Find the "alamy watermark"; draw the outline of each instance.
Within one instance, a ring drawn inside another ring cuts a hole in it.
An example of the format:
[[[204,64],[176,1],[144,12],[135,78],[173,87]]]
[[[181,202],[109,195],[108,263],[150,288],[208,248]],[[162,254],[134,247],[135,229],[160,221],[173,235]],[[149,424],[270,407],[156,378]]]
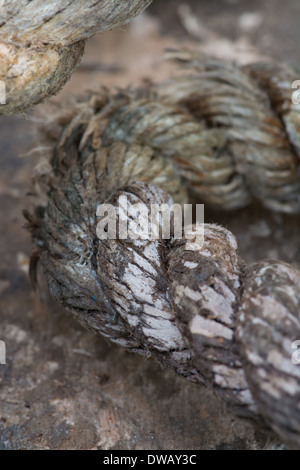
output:
[[[0,80],[0,105],[2,104],[6,104],[6,86],[4,81]]]
[[[298,365],[300,364],[300,340],[295,340],[292,344],[292,349],[296,349],[296,350],[292,355],[291,359],[293,364]]]
[[[0,364],[6,364],[6,349],[5,342],[0,340]]]
[[[102,204],[98,206],[96,214],[100,219],[97,224],[96,231],[97,237],[101,240],[107,239],[138,240],[179,239],[184,238],[188,240],[186,247],[187,250],[199,250],[203,246],[204,240],[204,204],[198,204],[194,207],[195,225],[192,224],[193,216],[193,204],[184,204],[183,208],[180,204],[150,204],[149,206],[143,203],[130,204],[126,195],[120,195],[116,205],[110,204]]]
[[[298,105],[300,104],[300,79],[293,81],[291,87],[292,89],[296,89],[295,90],[292,94],[292,98],[291,96],[292,102],[293,104]]]

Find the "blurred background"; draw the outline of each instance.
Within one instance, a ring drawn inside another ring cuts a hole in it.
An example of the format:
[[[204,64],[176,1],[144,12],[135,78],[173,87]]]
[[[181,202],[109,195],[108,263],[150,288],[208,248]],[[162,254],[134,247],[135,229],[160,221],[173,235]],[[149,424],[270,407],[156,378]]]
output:
[[[30,236],[23,228],[22,210],[26,205],[26,195],[37,156],[29,152],[36,144],[35,128],[39,115],[48,113],[48,104],[41,104],[25,115],[0,118],[0,214],[1,218],[0,247],[0,339],[7,343],[7,365],[0,367],[0,448],[61,449],[71,448],[120,449],[255,449],[272,445],[262,433],[228,413],[208,390],[175,377],[152,362],[128,353],[85,331],[44,293],[33,293],[28,278],[28,265],[31,248]],[[172,47],[191,47],[224,59],[244,63],[272,57],[298,67],[300,57],[299,0],[155,0],[150,8],[126,27],[108,32],[89,40],[81,63],[71,79],[54,101],[104,85],[110,87],[136,86],[146,79],[162,82],[175,68],[163,60],[164,49]],[[207,209],[204,220],[223,224],[235,233],[240,244],[241,255],[248,263],[268,256],[300,265],[300,235],[299,218],[271,213],[254,204],[249,208],[231,213],[216,213]]]

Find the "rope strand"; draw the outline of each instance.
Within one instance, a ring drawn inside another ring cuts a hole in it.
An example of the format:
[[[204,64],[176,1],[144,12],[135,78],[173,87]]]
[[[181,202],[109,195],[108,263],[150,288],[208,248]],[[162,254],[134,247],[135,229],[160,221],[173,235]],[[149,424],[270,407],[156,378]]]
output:
[[[272,210],[300,213],[299,170],[299,110],[289,102],[289,81],[294,75],[282,66],[260,64],[242,69],[188,53],[177,54],[177,58],[194,71],[160,86],[110,95],[105,89],[77,102],[72,111],[62,109],[44,128],[44,137],[52,146],[50,158],[41,162],[32,183],[38,200],[34,212],[25,213],[36,246],[32,263],[33,271],[39,258],[51,292],[57,300],[87,326],[119,344],[146,356],[151,356],[183,377],[212,387],[235,412],[272,428],[289,445],[300,447],[300,368],[291,361],[293,340],[300,339],[300,273],[295,267],[279,261],[262,261],[246,268],[239,256],[236,239],[230,231],[215,224],[204,224],[204,244],[196,250],[187,250],[188,233],[184,231],[182,239],[147,238],[143,240],[115,238],[99,239],[96,230],[98,205],[109,202],[115,209],[118,219],[123,215],[119,197],[126,197],[129,205],[143,203],[149,208],[154,204],[185,203],[192,191],[202,201],[223,209],[232,209],[247,205],[253,197]],[[128,222],[134,220],[134,215],[128,215]]]

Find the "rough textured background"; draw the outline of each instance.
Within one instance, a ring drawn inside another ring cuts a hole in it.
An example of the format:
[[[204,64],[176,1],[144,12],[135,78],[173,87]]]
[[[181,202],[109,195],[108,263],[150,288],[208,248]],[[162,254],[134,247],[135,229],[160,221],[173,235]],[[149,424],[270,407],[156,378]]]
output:
[[[22,228],[23,221],[21,211],[24,206],[31,172],[36,160],[35,154],[19,157],[32,146],[34,122],[18,117],[9,117],[0,119],[0,203],[1,225],[0,262],[0,339],[5,340],[7,348],[7,366],[0,365],[0,449],[80,449],[84,448],[123,449],[253,449],[271,445],[265,436],[248,425],[228,414],[208,390],[175,377],[152,362],[118,348],[82,329],[69,314],[62,312],[43,290],[38,296],[32,292],[28,280],[28,258],[31,248],[29,236]],[[182,2],[174,0],[156,0],[147,13],[122,30],[112,31],[90,41],[81,65],[63,91],[65,95],[103,84],[124,86],[148,76],[160,80],[168,75],[170,66],[159,61],[164,48],[180,44],[200,45],[204,51],[246,61],[262,53],[297,65],[300,53],[298,47],[300,33],[298,27],[300,5],[298,0],[268,0],[264,2],[244,0],[192,0],[187,2],[202,21],[191,29],[191,18],[187,9],[177,8]],[[273,214],[257,206],[231,213],[215,213],[206,211],[206,222],[222,223],[237,235],[243,258],[249,262],[268,257],[280,259],[300,266],[300,218]],[[47,113],[47,105],[42,105],[30,117],[37,117],[37,111]],[[249,11],[257,14],[245,16]]]

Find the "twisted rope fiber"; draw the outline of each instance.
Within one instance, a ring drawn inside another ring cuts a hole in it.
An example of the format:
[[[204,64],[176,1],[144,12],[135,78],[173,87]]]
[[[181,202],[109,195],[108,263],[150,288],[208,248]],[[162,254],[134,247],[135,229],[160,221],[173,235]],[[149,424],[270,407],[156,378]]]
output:
[[[44,137],[50,144],[50,158],[42,158],[33,180],[33,190],[38,200],[34,211],[25,213],[36,246],[31,260],[31,273],[34,280],[39,259],[51,292],[57,300],[89,328],[100,333],[114,342],[146,356],[151,356],[186,379],[212,387],[235,412],[272,429],[291,446],[300,447],[300,368],[291,362],[292,342],[300,338],[300,273],[294,266],[278,261],[262,261],[247,267],[239,257],[236,239],[229,230],[214,224],[205,224],[204,246],[197,250],[186,250],[187,238],[166,240],[98,239],[96,209],[102,202],[114,204],[118,213],[119,196],[125,195],[131,205],[142,201],[145,205],[178,202],[185,203],[191,194],[198,200],[224,210],[245,206],[254,198],[273,210],[300,213],[299,171],[299,109],[291,103],[290,81],[295,79],[294,72],[285,66],[274,64],[257,64],[241,68],[198,56],[193,53],[183,52],[170,55],[186,66],[188,71],[164,84],[111,94],[104,89],[61,109],[44,127]]]
[[[150,4],[152,0],[53,0],[49,2],[42,0],[2,0],[0,7],[0,80],[5,83],[6,91],[5,104],[1,103],[0,110],[0,116],[24,111],[51,96],[57,94],[60,89],[69,79],[80,61],[84,51],[86,40],[94,35],[127,23],[145,9]]]

